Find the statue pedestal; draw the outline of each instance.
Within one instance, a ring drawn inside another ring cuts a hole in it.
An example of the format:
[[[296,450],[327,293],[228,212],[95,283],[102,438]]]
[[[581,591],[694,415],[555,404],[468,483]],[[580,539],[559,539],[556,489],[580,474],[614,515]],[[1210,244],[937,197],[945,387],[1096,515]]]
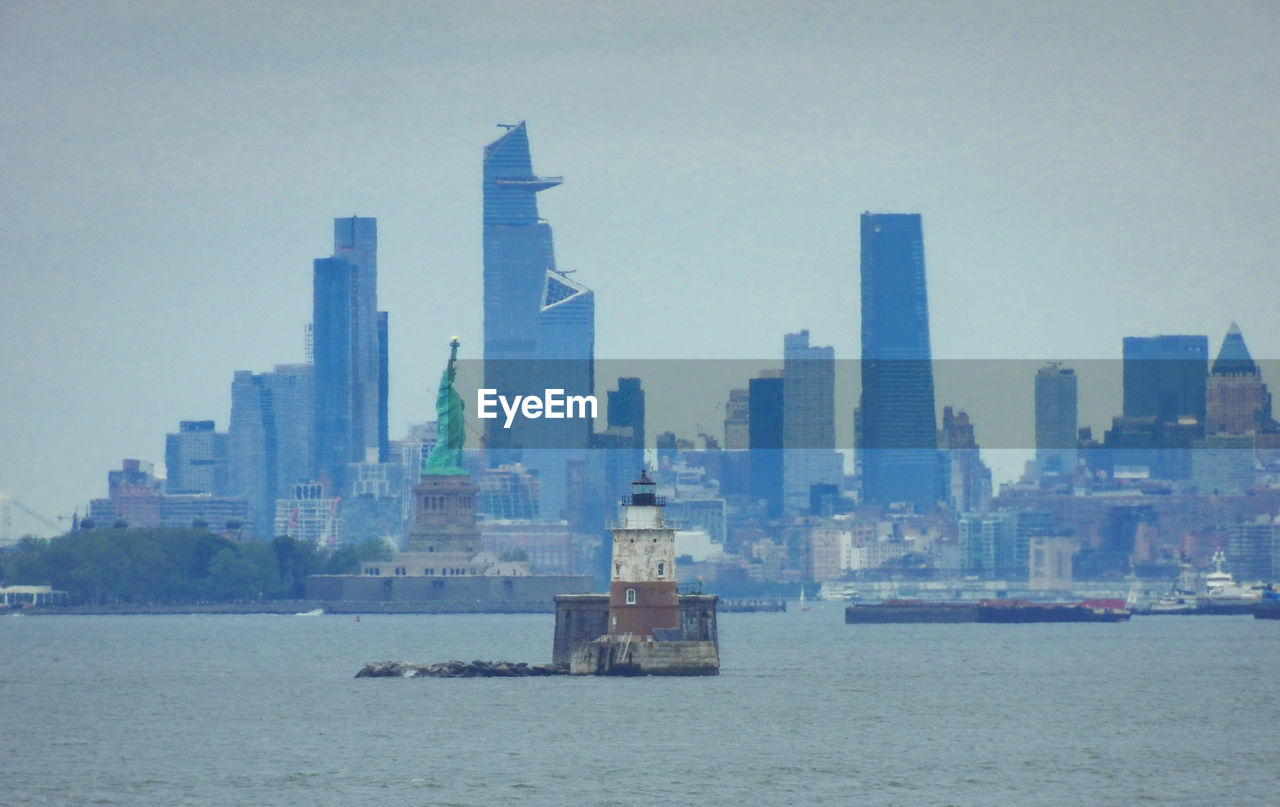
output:
[[[476,521],[475,498],[478,489],[466,474],[425,474],[413,488],[416,502],[415,521],[409,535],[408,552],[437,552],[462,553],[470,557],[482,552],[484,547]]]

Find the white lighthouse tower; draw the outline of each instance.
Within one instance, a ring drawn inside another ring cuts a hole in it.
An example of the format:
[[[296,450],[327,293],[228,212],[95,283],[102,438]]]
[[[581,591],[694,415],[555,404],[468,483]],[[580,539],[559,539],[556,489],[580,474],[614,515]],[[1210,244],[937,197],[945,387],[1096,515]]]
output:
[[[656,494],[656,486],[642,470],[641,476],[632,483],[630,495],[623,499],[624,508],[621,526],[610,529],[613,537],[609,606],[609,633],[615,635],[629,634],[638,638],[653,638],[655,629],[674,629],[680,627],[680,612],[675,569],[675,530],[667,527],[663,521],[661,509],[664,503]]]

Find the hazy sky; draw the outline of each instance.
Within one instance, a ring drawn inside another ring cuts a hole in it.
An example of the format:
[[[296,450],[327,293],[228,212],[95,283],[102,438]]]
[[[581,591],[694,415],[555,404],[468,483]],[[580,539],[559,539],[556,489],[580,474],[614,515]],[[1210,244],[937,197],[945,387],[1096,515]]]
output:
[[[368,2],[5,2],[0,3],[0,169],[5,265],[0,275],[0,489],[52,518],[105,494],[105,474],[127,456],[162,463],[164,435],[185,418],[228,422],[232,371],[300,361],[311,304],[311,260],[331,254],[331,218],[355,213],[379,218],[379,304],[390,313],[392,437],[422,419],[453,333],[474,359],[481,349],[480,155],[502,122],[528,120],[535,170],[567,179],[538,199],[555,232],[558,263],[597,291],[597,354],[606,357],[778,358],[784,332],[805,328],[844,359],[859,354],[858,216],[863,210],[923,212],[934,354],[942,357],[1117,358],[1123,335],[1206,333],[1215,352],[1230,321],[1238,321],[1255,356],[1278,358],[1280,131],[1280,13],[1275,3],[1075,2],[674,3]]]

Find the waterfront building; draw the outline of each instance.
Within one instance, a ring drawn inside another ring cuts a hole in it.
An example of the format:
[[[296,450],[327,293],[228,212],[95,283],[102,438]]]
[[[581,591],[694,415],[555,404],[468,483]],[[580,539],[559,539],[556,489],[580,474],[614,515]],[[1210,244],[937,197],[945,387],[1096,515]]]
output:
[[[342,543],[341,520],[338,513],[339,498],[327,496],[322,485],[317,483],[300,483],[291,486],[288,496],[276,500],[272,537],[285,536],[301,541],[309,542],[323,548],[334,548]]]
[[[204,525],[213,532],[222,533],[238,532],[240,528],[250,517],[247,502],[243,498],[205,494],[161,495],[159,503],[160,527],[179,528]]]
[[[1069,482],[1077,467],[1078,401],[1077,377],[1074,370],[1055,362],[1047,364],[1036,372],[1034,387],[1035,438],[1037,478],[1041,481],[1050,476],[1067,477]]]
[[[165,492],[169,494],[190,494],[201,493],[221,496],[228,494],[228,434],[216,432],[214,420],[180,421],[179,433],[166,434],[165,464],[166,472]]]
[[[1072,559],[1076,549],[1076,541],[1070,538],[1041,536],[1031,538],[1029,545],[1029,573],[1028,588],[1033,591],[1061,591],[1066,592],[1072,590]]]
[[[1000,511],[987,514],[963,514],[959,521],[959,542],[962,560],[961,573],[987,579],[1012,579],[1016,546],[1016,524],[1014,514],[1008,511]]]
[[[834,400],[835,359],[833,347],[810,345],[809,330],[784,335],[783,404],[783,509],[787,514],[810,514],[811,488],[816,485],[840,485],[843,478],[842,458],[835,452]]]
[[[858,432],[862,490],[861,498],[864,503],[883,505],[908,502],[918,512],[934,511],[941,497],[942,472],[937,447],[937,427],[929,332],[922,225],[920,214],[863,214],[861,218],[861,374],[862,386]]]
[[[556,523],[508,520],[485,520],[479,524],[485,551],[499,560],[517,551],[523,552],[530,571],[537,574],[553,574],[570,575],[575,573],[575,553],[573,537],[564,521]]]
[[[312,452],[313,368],[311,364],[275,365],[273,372],[256,374],[249,371],[235,371],[231,387],[231,416],[228,431],[230,493],[248,501],[249,519],[244,534],[264,540],[272,539],[277,499],[290,497],[292,485],[313,480]]]
[[[1053,519],[1050,511],[1039,509],[1024,509],[1016,511],[1000,511],[984,514],[971,513],[962,515],[959,522],[959,542],[961,553],[962,573],[988,579],[1015,581],[1028,581],[1030,562],[1030,546],[1033,539],[1053,535]]]
[[[377,452],[378,461],[386,461],[389,445],[386,429],[387,314],[376,311],[377,243],[376,219],[354,217],[334,219],[334,256],[314,261],[312,347],[314,362],[313,397],[313,463],[316,475],[334,496],[345,489],[347,464],[365,460],[367,448]]]
[[[1237,582],[1246,585],[1258,582],[1266,583],[1280,581],[1280,519],[1269,516],[1261,516],[1251,522],[1235,524],[1229,526],[1226,551],[1228,570],[1235,578]]]

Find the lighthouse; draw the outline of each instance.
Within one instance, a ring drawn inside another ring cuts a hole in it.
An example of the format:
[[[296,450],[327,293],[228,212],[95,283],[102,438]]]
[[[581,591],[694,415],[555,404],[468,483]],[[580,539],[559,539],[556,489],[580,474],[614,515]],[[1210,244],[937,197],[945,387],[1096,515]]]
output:
[[[622,517],[619,525],[610,529],[613,535],[609,594],[564,594],[556,596],[556,625],[553,643],[553,664],[574,674],[617,676],[650,675],[698,676],[719,674],[719,653],[715,594],[678,594],[675,558],[675,530],[666,526],[662,516],[663,499],[656,494],[656,484],[643,471],[622,501]]]
[[[665,526],[661,509],[664,503],[656,494],[656,484],[643,472],[632,484],[630,494],[622,499],[623,512],[620,526],[611,529],[613,537],[609,606],[609,633],[613,635],[630,635],[637,638],[653,638],[656,630],[680,628],[680,609],[675,570],[675,530]]]

